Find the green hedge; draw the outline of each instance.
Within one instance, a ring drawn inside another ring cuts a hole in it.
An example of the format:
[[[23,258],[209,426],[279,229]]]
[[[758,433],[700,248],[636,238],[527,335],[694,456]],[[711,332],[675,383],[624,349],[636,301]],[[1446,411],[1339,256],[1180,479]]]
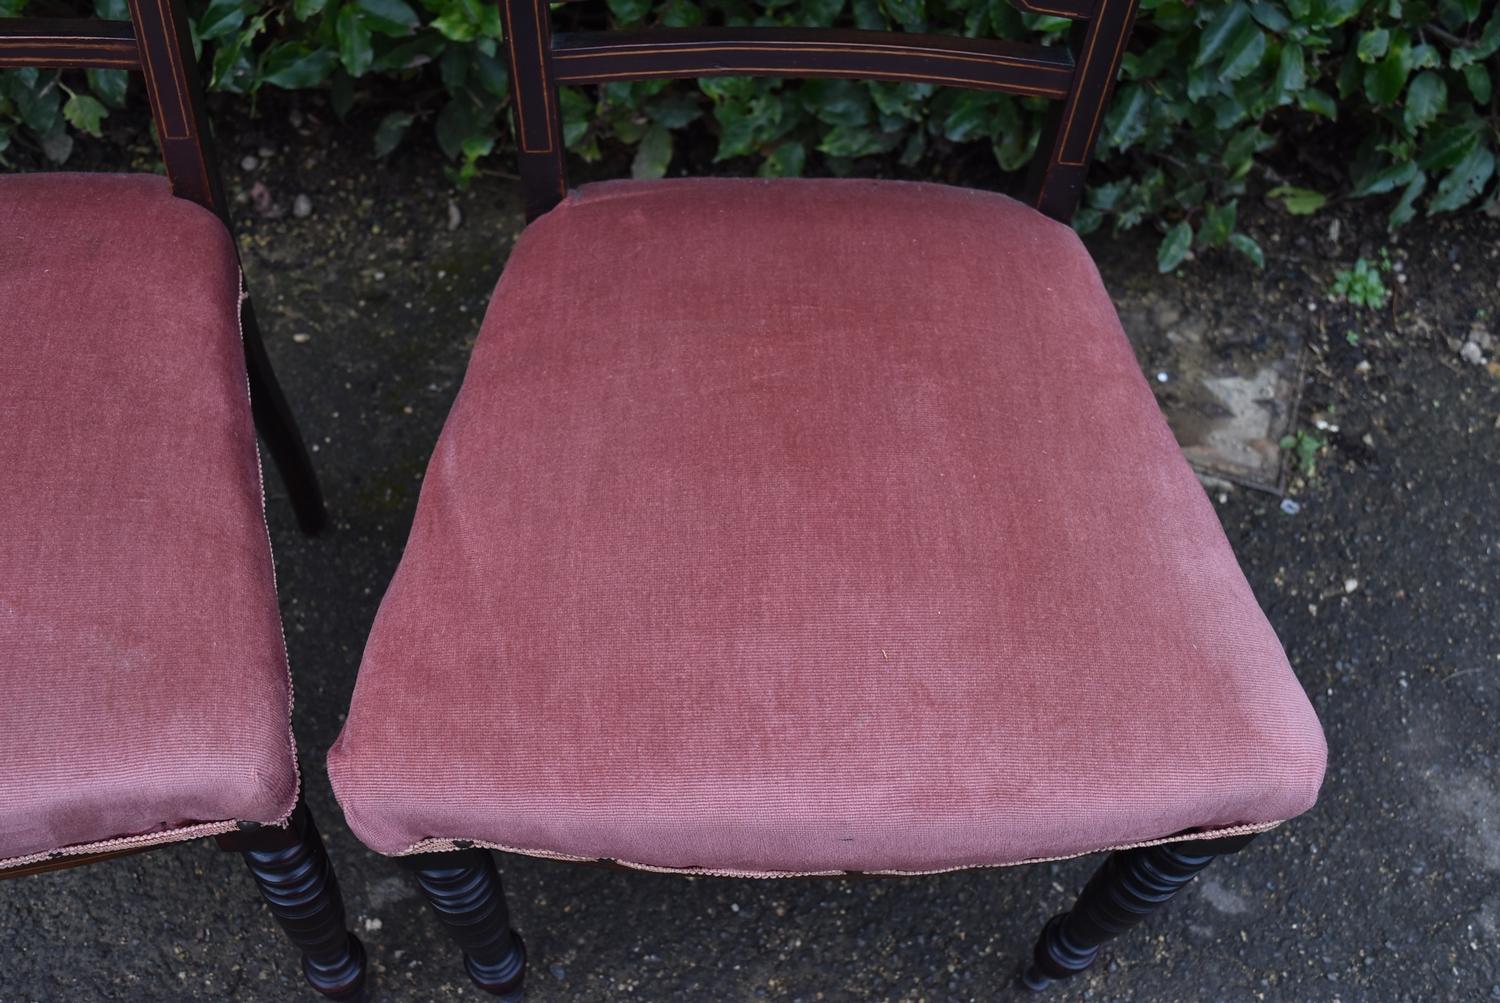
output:
[[[1194,247],[1231,247],[1260,264],[1261,250],[1236,228],[1236,206],[1248,178],[1276,146],[1304,141],[1318,120],[1339,119],[1350,148],[1319,152],[1343,177],[1320,191],[1273,182],[1271,190],[1294,213],[1315,213],[1331,195],[1389,196],[1391,225],[1492,200],[1499,119],[1495,90],[1500,19],[1493,0],[1142,0],[1141,15],[1100,140],[1099,158],[1112,181],[1091,186],[1078,228],[1156,226],[1162,233],[1160,267],[1174,269]],[[264,87],[325,88],[340,115],[361,101],[384,101],[387,110],[372,140],[375,155],[388,156],[414,124],[433,129],[460,183],[510,145],[496,5],[484,0],[214,0],[193,4],[195,32],[214,90],[252,95]],[[750,157],[765,175],[862,171],[861,157],[883,156],[919,172],[960,143],[988,143],[1001,169],[1015,170],[1032,156],[1046,101],[930,87],[876,83],[719,78],[695,82],[623,84],[563,93],[568,147],[587,160],[598,158],[615,143],[634,147],[634,173],[658,177],[670,167],[682,128],[708,129],[719,161]],[[1062,40],[1067,22],[1018,14],[1005,0],[608,0],[607,16],[615,26],[725,24],[826,25]],[[9,143],[30,142],[55,161],[68,159],[72,128],[99,135],[102,120],[125,100],[127,81],[118,71],[54,74],[17,70],[0,81],[0,161]],[[0,0],[0,15],[41,11],[39,0]],[[95,0],[100,15],[124,18],[124,0]],[[373,76],[396,81],[400,87],[370,87]]]

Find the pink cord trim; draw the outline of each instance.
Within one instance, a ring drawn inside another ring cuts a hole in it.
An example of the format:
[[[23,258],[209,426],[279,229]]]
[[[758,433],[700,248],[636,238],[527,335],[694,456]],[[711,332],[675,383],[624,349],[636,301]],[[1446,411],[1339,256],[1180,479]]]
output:
[[[1001,868],[1072,859],[1100,852],[1111,852],[1187,841],[1202,840],[1264,832],[1283,824],[1283,820],[1266,823],[1233,826],[1105,847],[1056,856],[1046,856],[996,864],[968,864],[920,870],[888,870],[856,871],[846,870],[770,871],[693,867],[674,867],[611,859],[606,862],[645,872],[736,878],[758,878],[834,877],[855,874],[882,876],[917,876],[941,874],[965,870]],[[389,855],[397,857],[430,852],[448,852],[473,847],[479,847],[545,859],[573,862],[598,862],[601,858],[579,856],[550,850],[514,847],[486,841],[431,837],[418,842],[403,851]]]

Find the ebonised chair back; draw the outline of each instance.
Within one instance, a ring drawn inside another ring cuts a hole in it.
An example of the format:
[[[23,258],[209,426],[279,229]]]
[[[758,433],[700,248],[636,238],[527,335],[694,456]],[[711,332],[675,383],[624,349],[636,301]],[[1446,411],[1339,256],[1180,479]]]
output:
[[[128,0],[131,22],[62,18],[0,18],[0,68],[124,69],[142,71],[166,169],[174,195],[202,204],[228,222],[221,180],[210,150],[200,81],[193,55],[187,17],[181,0]]]
[[[1138,0],[1010,0],[1023,12],[1068,18],[1075,22],[1068,47],[933,35],[834,29],[705,28],[551,34],[547,0],[500,0],[511,76],[517,142],[528,216],[533,218],[554,206],[567,192],[557,88],[561,85],[725,75],[858,78],[946,85],[1049,98],[1058,101],[1032,164],[1026,197],[1038,210],[1058,220],[1069,221],[1077,206],[1104,110],[1135,15]]]

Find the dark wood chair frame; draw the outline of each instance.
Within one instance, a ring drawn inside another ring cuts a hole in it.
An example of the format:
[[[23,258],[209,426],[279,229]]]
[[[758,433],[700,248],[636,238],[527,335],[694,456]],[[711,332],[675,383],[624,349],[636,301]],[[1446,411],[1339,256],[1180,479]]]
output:
[[[1050,98],[1058,102],[1043,134],[1027,182],[1026,200],[1047,216],[1067,223],[1077,208],[1106,105],[1135,16],[1137,0],[1010,0],[1024,12],[1068,18],[1075,22],[1066,47],[929,35],[830,29],[708,28],[552,34],[547,0],[500,0],[521,178],[528,218],[534,219],[554,207],[567,193],[558,87],[622,81],[735,75],[874,79],[955,86]],[[1104,943],[1134,926],[1171,898],[1217,856],[1236,852],[1251,840],[1251,834],[1200,838],[1183,833],[1181,841],[1121,850],[1109,855],[1070,909],[1045,926],[1020,979],[1034,990],[1087,969]],[[510,923],[496,866],[488,850],[460,843],[461,849],[399,858],[413,873],[437,916],[461,947],[470,976],[479,987],[503,997],[519,998],[525,975],[526,949]]]
[[[0,18],[0,68],[121,69],[142,71],[172,193],[208,208],[231,226],[220,178],[212,154],[201,90],[182,0],[129,0],[131,22],[50,18]],[[216,837],[221,849],[240,853],[272,914],[301,953],[303,970],[310,985],[331,999],[364,999],[367,987],[365,954],[359,942],[347,929],[343,901],[321,837],[304,802],[299,800],[286,827],[248,824]],[[326,523],[325,503],[309,456],[269,361],[249,299],[241,303],[241,322],[254,422],[285,481],[298,522],[304,532],[315,533]],[[174,844],[170,842],[101,853],[59,854],[39,863],[0,870],[0,880],[76,866]]]

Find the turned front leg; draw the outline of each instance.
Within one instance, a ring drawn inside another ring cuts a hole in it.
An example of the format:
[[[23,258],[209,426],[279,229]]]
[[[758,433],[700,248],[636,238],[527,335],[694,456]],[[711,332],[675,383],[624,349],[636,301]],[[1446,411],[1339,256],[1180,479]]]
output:
[[[218,836],[220,847],[241,854],[270,910],[291,941],[302,951],[302,968],[310,985],[329,999],[358,1001],[365,999],[367,968],[363,946],[346,928],[345,909],[335,875],[319,833],[305,804],[299,801],[286,827],[260,826]]]
[[[477,987],[508,1000],[520,1000],[526,969],[525,944],[512,928],[501,882],[491,853],[486,849],[472,848],[457,851],[428,853],[397,858],[402,865],[412,871],[421,890],[436,915],[463,952],[468,973]]]
[[[1216,857],[1238,851],[1254,837],[1250,835],[1217,839],[1188,841],[1112,852],[1088,882],[1072,909],[1048,921],[1021,976],[1026,987],[1041,990],[1053,981],[1081,973],[1095,961],[1102,944],[1133,927],[1172,898]]]

